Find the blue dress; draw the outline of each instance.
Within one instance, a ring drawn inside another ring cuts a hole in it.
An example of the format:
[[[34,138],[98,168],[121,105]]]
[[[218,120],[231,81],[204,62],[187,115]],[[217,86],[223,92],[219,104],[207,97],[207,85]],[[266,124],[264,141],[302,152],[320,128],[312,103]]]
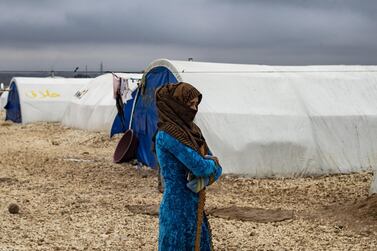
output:
[[[198,193],[194,193],[190,189],[186,187],[187,182],[186,178],[187,168],[196,176],[205,177],[214,174],[216,180],[220,177],[222,170],[213,160],[203,158],[200,154],[191,148],[183,144],[175,138],[163,131],[159,131],[156,136],[156,150],[157,156],[160,166],[160,170],[164,180],[164,191],[162,200],[160,205],[159,222],[159,251],[165,251],[194,250],[196,231],[198,199]],[[204,216],[201,234],[201,250],[210,250],[210,239],[208,227],[208,222],[205,216]]]

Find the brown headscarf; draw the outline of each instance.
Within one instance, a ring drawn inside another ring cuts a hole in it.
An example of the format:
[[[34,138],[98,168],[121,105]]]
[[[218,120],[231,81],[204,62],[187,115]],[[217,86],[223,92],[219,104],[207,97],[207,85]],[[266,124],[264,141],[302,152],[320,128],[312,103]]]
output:
[[[198,111],[189,107],[188,102],[195,98],[198,98],[200,103],[202,96],[200,92],[194,87],[187,83],[181,82],[177,84],[169,84],[159,88],[156,92],[156,103],[158,111],[159,120],[157,125],[159,130],[163,130],[180,141],[182,143],[192,148],[204,156],[208,153],[208,148],[200,129],[193,121],[197,112]]]

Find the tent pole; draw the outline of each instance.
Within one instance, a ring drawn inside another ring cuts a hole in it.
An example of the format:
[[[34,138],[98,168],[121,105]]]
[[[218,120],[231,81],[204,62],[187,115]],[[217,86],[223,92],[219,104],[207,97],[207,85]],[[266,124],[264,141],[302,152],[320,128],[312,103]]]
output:
[[[135,98],[134,98],[131,112],[130,117],[129,128],[127,129],[131,129],[133,117],[134,111],[135,106],[137,98],[138,98],[139,90],[140,89],[138,86],[136,93]]]

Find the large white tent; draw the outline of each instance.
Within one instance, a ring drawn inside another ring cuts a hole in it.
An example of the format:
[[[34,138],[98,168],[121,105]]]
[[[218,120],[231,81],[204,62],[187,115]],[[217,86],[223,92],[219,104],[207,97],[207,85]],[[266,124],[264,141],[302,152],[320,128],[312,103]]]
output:
[[[145,95],[152,95],[154,89],[162,85],[182,81],[193,84],[203,95],[196,121],[201,128],[213,153],[219,157],[225,173],[247,174],[256,177],[319,175],[333,173],[345,173],[366,170],[377,166],[377,81],[377,66],[277,66],[226,64],[178,61],[172,61],[161,59],[153,62],[146,68],[144,78]],[[134,126],[137,136],[144,140],[152,134],[156,128],[144,129],[139,133],[138,128]],[[148,119],[143,115],[137,115],[138,104],[135,109],[135,123],[142,124]],[[140,159],[147,155],[142,151],[148,151],[148,145],[141,143],[138,150]]]
[[[113,78],[112,74],[108,73],[95,78],[89,82],[79,90],[79,95],[76,95],[71,101],[64,115],[62,122],[66,126],[83,129],[97,131],[106,131],[110,132],[117,114],[116,103],[113,94]],[[128,79],[129,84],[131,89],[134,90],[137,88],[137,83],[141,78],[143,74],[120,73],[116,73],[116,75],[124,79]]]
[[[74,94],[83,86],[90,81],[90,79],[78,78],[38,78],[16,77],[10,81],[10,89],[7,104],[5,107],[7,111],[6,114],[6,119],[21,123],[28,123],[40,121],[53,122],[60,122],[67,107]]]

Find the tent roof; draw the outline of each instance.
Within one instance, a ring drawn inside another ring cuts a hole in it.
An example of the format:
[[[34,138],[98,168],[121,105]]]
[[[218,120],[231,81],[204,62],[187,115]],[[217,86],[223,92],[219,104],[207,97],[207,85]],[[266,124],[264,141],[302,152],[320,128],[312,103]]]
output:
[[[183,61],[164,59],[159,59],[152,62],[145,70],[146,73],[153,68],[159,66],[163,66],[169,69],[173,73],[181,74],[188,73],[233,73],[237,74],[258,73],[283,73],[306,72],[345,72],[377,72],[377,66],[373,65],[319,65],[297,66],[276,66],[266,65],[244,64],[233,64],[217,63],[205,62]]]
[[[11,83],[15,82],[18,85],[40,85],[53,84],[57,85],[64,84],[76,84],[81,85],[90,81],[92,79],[88,78],[63,78],[57,77],[53,78],[49,77],[44,78],[30,77],[15,77],[9,82]]]

